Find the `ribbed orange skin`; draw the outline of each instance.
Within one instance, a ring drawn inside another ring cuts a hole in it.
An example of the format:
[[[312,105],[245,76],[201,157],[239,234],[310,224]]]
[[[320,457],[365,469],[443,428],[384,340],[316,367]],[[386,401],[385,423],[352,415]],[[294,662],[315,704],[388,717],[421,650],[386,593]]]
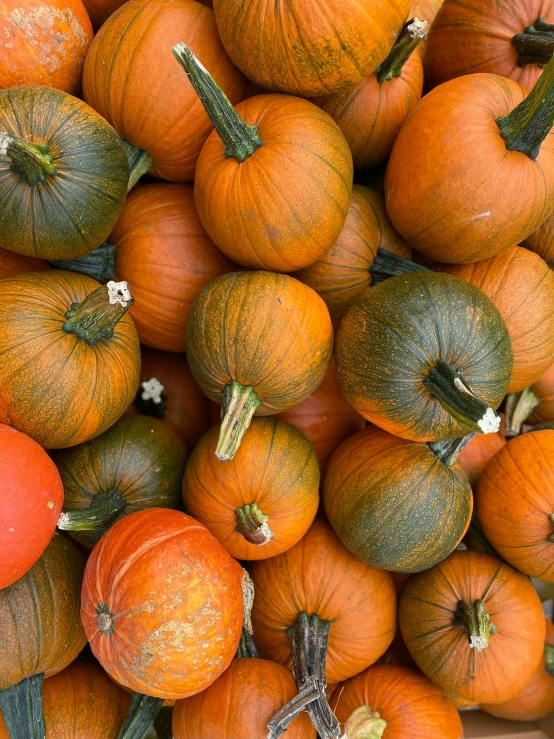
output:
[[[248,125],[258,125],[258,136],[264,143],[242,162],[231,156],[226,156],[223,142],[215,131],[208,138],[199,157],[195,177],[195,200],[200,220],[213,241],[227,256],[243,266],[282,272],[290,272],[312,264],[328,251],[340,234],[349,210],[353,172],[352,159],[347,142],[332,119],[311,102],[290,96],[258,95],[235,106],[237,113]]]
[[[82,70],[85,57],[93,36],[92,25],[81,0],[26,0],[25,4],[17,0],[0,0],[0,25],[2,32],[0,43],[0,88],[5,88],[26,85],[45,85],[76,94],[80,91]]]
[[[531,678],[539,663],[543,653],[545,622],[540,600],[529,579],[506,564],[487,554],[468,550],[454,552],[444,561],[427,571],[410,577],[400,597],[399,621],[401,630],[409,650],[420,669],[446,692],[475,703],[506,701],[518,693]],[[491,634],[489,645],[480,652],[470,648],[468,635],[465,629],[452,624],[460,599],[474,604],[477,599],[483,600],[485,610],[497,628],[497,633]]]
[[[498,433],[491,433],[489,434],[477,434],[462,451],[457,458],[457,462],[467,476],[472,488],[477,484],[478,479],[489,461],[506,443],[505,439]]]
[[[142,343],[163,351],[184,352],[186,323],[192,303],[204,286],[215,277],[230,272],[236,267],[211,241],[201,224],[196,211],[192,185],[152,183],[136,187],[128,197],[122,214],[110,238],[110,242],[116,246],[116,279],[129,281],[136,301],[130,311]]]
[[[153,508],[131,514],[112,526],[96,545],[87,563],[82,593],[81,619],[93,652],[107,672],[117,681],[135,691],[162,698],[184,698],[204,690],[229,666],[238,645],[242,626],[242,568],[227,553],[204,526],[179,511]],[[99,631],[97,608],[107,608],[113,616],[113,633]]]
[[[49,270],[50,267],[46,261],[9,251],[0,247],[0,278],[5,276],[22,272],[40,270]]]
[[[276,712],[289,702],[297,693],[296,685],[290,671],[275,663],[263,659],[239,658],[233,660],[230,666],[220,678],[202,693],[176,703],[173,713],[173,739],[267,739],[267,724]],[[287,739],[315,739],[316,734],[307,714],[303,712],[291,722],[286,733]]]
[[[539,421],[549,421],[554,420],[554,365],[551,365],[535,383],[531,386],[531,390],[540,401],[539,405],[533,410],[533,417]]]
[[[536,253],[549,263],[551,267],[554,262],[554,214],[551,214],[543,224],[524,241],[522,245]]]
[[[197,157],[212,126],[197,95],[171,52],[171,47],[183,40],[209,71],[233,104],[243,99],[245,80],[228,58],[219,40],[212,10],[192,0],[132,0],[106,21],[92,43],[83,71],[83,89],[86,101],[111,123],[121,137],[138,148],[148,152],[154,163],[151,175],[177,182],[193,181]]]
[[[256,644],[262,657],[292,667],[291,650],[285,631],[296,622],[300,612],[318,615],[320,619],[331,621],[326,668],[327,684],[339,682],[355,675],[376,661],[386,650],[392,641],[396,627],[396,594],[390,573],[365,565],[345,549],[328,524],[317,517],[308,532],[299,543],[281,555],[254,563],[251,571],[256,593],[252,615]]]
[[[514,35],[521,33],[529,26],[533,26],[539,17],[554,24],[554,2],[550,0],[511,0],[507,3],[496,0],[445,0],[434,22],[429,34],[425,59],[425,75],[430,85],[434,86],[453,78],[480,72],[497,74],[511,79],[528,89],[532,89],[543,70],[537,65],[518,66],[518,57],[512,42]]]
[[[388,723],[383,735],[384,739],[463,739],[463,731],[460,718],[454,705],[441,689],[424,676],[409,667],[390,664],[388,665],[374,665],[360,674],[337,686],[331,699],[330,704],[343,728],[353,711],[362,706],[368,706]]]
[[[457,264],[475,262],[495,255],[527,238],[554,211],[554,133],[549,133],[543,142],[536,161],[517,151],[508,151],[495,119],[511,112],[526,96],[526,92],[518,83],[494,75],[476,74],[452,80],[433,90],[421,100],[402,128],[396,140],[387,169],[385,185],[387,210],[394,226],[412,247],[433,260]]]

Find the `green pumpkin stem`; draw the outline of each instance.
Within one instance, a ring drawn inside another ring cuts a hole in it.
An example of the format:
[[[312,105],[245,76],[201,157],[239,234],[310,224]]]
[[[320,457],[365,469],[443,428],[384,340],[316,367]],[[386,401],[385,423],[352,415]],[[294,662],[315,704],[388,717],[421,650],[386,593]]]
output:
[[[485,552],[500,559],[500,557],[488,540],[484,534],[474,511],[472,517],[467,533],[477,541]]]
[[[423,382],[428,391],[453,418],[461,424],[478,433],[490,433],[498,431],[500,426],[500,418],[490,406],[473,393],[464,380],[462,375],[451,365],[441,359],[436,366],[432,368]]]
[[[10,739],[45,739],[46,732],[43,714],[42,689],[44,677],[43,673],[25,678],[25,679],[15,685],[0,691],[0,711],[4,720]]]
[[[538,156],[542,143],[552,128],[554,121],[554,56],[548,63],[533,89],[527,97],[508,114],[496,119],[502,137],[505,141],[507,150],[520,152],[535,160]]]
[[[143,739],[160,711],[165,700],[163,699],[138,693],[134,693],[131,705],[124,722],[116,739]]]
[[[115,327],[134,302],[126,282],[119,282],[111,281],[89,294],[81,303],[74,303],[65,314],[66,320],[62,330],[67,333],[73,333],[91,345],[101,340],[111,338]]]
[[[10,169],[33,187],[45,182],[49,176],[57,175],[57,169],[53,164],[52,158],[49,154],[50,148],[47,144],[40,144],[26,141],[20,137],[12,136],[6,132],[0,132],[0,155],[4,155],[11,160]]]
[[[455,627],[464,628],[469,638],[469,644],[470,648],[474,648],[479,652],[488,647],[491,635],[496,633],[497,629],[485,609],[483,601],[478,598],[473,604],[463,600],[459,601],[453,624]]]
[[[536,424],[530,428],[529,427],[529,432],[544,430],[553,430],[554,428],[554,421],[544,421],[546,422],[541,422]]]
[[[529,26],[521,33],[515,35],[512,39],[512,43],[515,48],[518,60],[518,66],[523,67],[534,64],[544,67],[552,57],[554,53],[554,25],[547,23],[543,18],[538,18],[533,26]]]
[[[252,387],[243,385],[236,381],[232,381],[221,391],[222,420],[219,438],[216,450],[216,456],[220,461],[225,462],[233,459],[239,447],[243,436],[257,408],[261,405],[261,401],[256,394]]]
[[[240,658],[259,658],[260,656],[251,634],[249,633],[243,628],[235,657]]]
[[[375,71],[378,82],[382,84],[387,81],[400,77],[404,66],[417,47],[426,36],[427,28],[427,21],[421,21],[417,18],[413,18],[406,23],[387,57]]]
[[[382,739],[384,732],[387,727],[387,722],[381,718],[379,713],[371,710],[370,706],[360,706],[351,714],[345,725],[344,739]]]
[[[554,675],[554,646],[549,645],[545,645],[544,649],[545,667],[548,672],[552,675]]]
[[[123,496],[115,490],[110,491],[93,495],[91,503],[88,508],[76,509],[61,512],[57,525],[58,529],[68,531],[89,531],[101,529],[106,527],[113,523],[120,513],[125,509],[127,502]]]
[[[115,264],[115,247],[106,241],[87,255],[75,260],[54,260],[47,262],[54,268],[74,272],[88,276],[103,284],[116,279]]]
[[[241,534],[250,543],[261,546],[271,541],[274,537],[273,532],[268,524],[269,516],[263,514],[255,502],[254,503],[245,505],[241,508],[235,509],[237,524],[236,531]]]
[[[136,395],[135,402],[135,406],[141,415],[157,418],[163,420],[167,404],[167,398],[163,393],[164,387],[156,377],[152,377],[147,381],[142,382]]]
[[[172,49],[173,54],[186,73],[217,133],[225,146],[225,156],[236,158],[240,163],[253,154],[255,150],[263,144],[258,135],[258,127],[254,125],[249,125],[241,119],[224,93],[200,62],[183,42],[179,42]]]
[[[151,156],[145,151],[134,146],[125,140],[122,140],[123,147],[127,156],[130,172],[127,192],[130,192],[140,179],[144,175],[153,167],[153,162]]]
[[[509,394],[506,398],[505,408],[506,436],[511,437],[521,434],[522,426],[529,417],[534,409],[539,405],[540,401],[533,393],[529,387],[520,392]]]
[[[173,711],[173,707],[168,706],[161,709],[154,721],[154,727],[158,739],[173,739],[172,723]]]
[[[452,467],[455,463],[459,454],[475,436],[477,432],[473,432],[465,436],[457,439],[434,442],[429,442],[428,446],[438,458],[448,467]]]
[[[431,272],[428,268],[393,253],[381,247],[379,247],[374,260],[369,270],[372,276],[372,280],[371,285],[374,286],[392,277],[419,271],[426,272]]]

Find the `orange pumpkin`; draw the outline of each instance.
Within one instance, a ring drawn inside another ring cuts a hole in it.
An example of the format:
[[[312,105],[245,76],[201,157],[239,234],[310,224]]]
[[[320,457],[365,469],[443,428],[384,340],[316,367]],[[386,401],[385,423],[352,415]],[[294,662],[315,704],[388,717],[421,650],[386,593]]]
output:
[[[490,460],[507,442],[499,432],[488,434],[477,434],[464,448],[457,457],[457,462],[466,475],[473,489],[485,467]]]
[[[51,268],[46,261],[9,251],[0,247],[0,278],[12,274],[29,271],[38,270],[47,270]]]
[[[123,4],[124,0],[83,0],[83,3],[86,9],[93,27],[96,32],[106,20]]]
[[[523,246],[538,254],[548,263],[551,268],[554,264],[554,214],[551,214],[538,229],[525,239]]]
[[[530,387],[531,391],[540,403],[533,409],[533,416],[540,421],[550,421],[554,420],[554,365],[551,365],[535,383]]]

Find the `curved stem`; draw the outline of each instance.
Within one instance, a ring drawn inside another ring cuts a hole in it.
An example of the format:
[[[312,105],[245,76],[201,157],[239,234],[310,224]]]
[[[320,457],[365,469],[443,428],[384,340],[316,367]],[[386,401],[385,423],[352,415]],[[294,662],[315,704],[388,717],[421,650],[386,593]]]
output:
[[[93,495],[90,506],[87,508],[64,511],[60,514],[57,525],[60,530],[73,531],[88,531],[100,529],[109,526],[126,507],[127,501],[120,493],[115,490],[110,491]]]
[[[164,701],[163,699],[137,693],[135,693],[132,700],[131,706],[118,735],[116,739],[144,739],[148,731],[162,707]]]
[[[131,144],[126,140],[122,140],[123,147],[127,156],[130,172],[127,192],[129,192],[137,183],[143,175],[153,168],[153,160],[147,152],[136,147]]]
[[[381,247],[379,247],[373,262],[369,269],[372,276],[372,280],[371,285],[374,286],[392,277],[419,271],[426,272],[431,272],[428,268],[397,255]]]
[[[63,327],[63,331],[67,333],[73,333],[91,345],[103,339],[111,338],[116,325],[135,301],[129,290],[126,282],[117,282],[111,281],[89,294],[81,303],[74,303],[65,315],[67,320]]]
[[[236,531],[242,535],[250,543],[261,546],[271,541],[274,537],[273,532],[268,524],[269,516],[263,514],[255,502],[254,503],[245,505],[241,508],[235,510],[237,525]]]
[[[526,388],[522,392],[509,394],[506,398],[505,409],[506,433],[506,437],[513,437],[521,434],[521,428],[532,412],[540,403],[539,399],[533,394],[530,388]]]
[[[530,432],[544,430],[554,430],[554,421],[546,421],[544,422],[540,422],[529,428],[527,432]]]
[[[275,714],[267,725],[268,731],[267,739],[276,739],[286,732],[290,723],[313,702],[319,699],[321,695],[319,688],[314,685],[308,684],[287,704]]]
[[[491,635],[496,633],[497,629],[490,619],[490,618],[484,607],[484,602],[478,598],[473,604],[463,600],[459,601],[456,613],[453,622],[453,626],[465,629],[469,638],[469,644],[470,648],[474,648],[479,652],[488,647]]]
[[[74,272],[88,276],[103,284],[116,279],[115,266],[115,247],[106,241],[87,255],[75,260],[53,260],[47,262],[54,268]]]
[[[10,169],[33,187],[45,182],[49,176],[57,175],[57,169],[52,162],[52,158],[49,154],[50,149],[49,145],[29,142],[19,137],[10,135],[6,132],[0,132],[0,154],[8,157],[11,161]]]
[[[217,458],[223,462],[233,459],[239,447],[242,438],[257,408],[262,404],[252,387],[241,385],[238,381],[233,381],[221,391],[222,407],[222,422],[216,452]]]
[[[549,645],[545,645],[544,651],[545,663],[545,668],[551,675],[554,674],[554,646]]]
[[[421,21],[417,18],[413,18],[406,23],[387,57],[375,71],[376,78],[380,84],[401,76],[403,67],[417,47],[425,37],[427,30],[427,21]]]
[[[154,376],[149,380],[141,383],[135,399],[135,405],[140,414],[156,418],[163,419],[167,405],[167,396],[163,395],[164,386]]]
[[[251,634],[243,628],[235,657],[240,658],[259,658],[260,656]]]
[[[173,708],[169,706],[165,707],[162,707],[154,721],[154,726],[158,739],[173,739],[172,724]]]
[[[243,574],[241,582],[243,597],[243,624],[241,637],[235,657],[259,658],[259,654],[252,637],[253,633],[251,614],[254,601],[254,586],[253,582],[245,568],[243,568]]]
[[[512,43],[515,47],[518,59],[518,66],[523,67],[534,64],[544,67],[552,57],[554,53],[554,25],[548,24],[543,18],[538,18],[534,26],[529,26],[521,33],[515,35],[512,39]]]
[[[455,464],[457,458],[460,453],[475,436],[477,432],[474,432],[458,439],[435,442],[429,442],[428,446],[433,452],[446,466],[451,467]]]
[[[235,157],[240,163],[252,155],[257,148],[263,144],[258,135],[258,127],[254,125],[249,125],[242,120],[224,93],[200,62],[183,42],[179,42],[172,49],[173,54],[186,73],[192,85],[199,97],[217,133],[225,145],[225,157]]]
[[[382,739],[384,732],[387,727],[387,722],[381,718],[379,713],[371,710],[370,706],[361,706],[354,710],[345,724],[345,730],[344,739]]]
[[[45,739],[46,732],[43,714],[42,689],[45,674],[41,673],[24,679],[15,685],[0,691],[0,708],[10,739]]]

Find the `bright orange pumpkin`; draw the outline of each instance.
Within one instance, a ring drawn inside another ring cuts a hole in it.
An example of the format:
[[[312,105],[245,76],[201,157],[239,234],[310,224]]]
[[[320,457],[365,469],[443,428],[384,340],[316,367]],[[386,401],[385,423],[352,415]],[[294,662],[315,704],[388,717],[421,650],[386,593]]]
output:
[[[47,270],[51,268],[46,261],[9,251],[0,247],[0,278],[12,274],[29,271],[38,270]]]
[[[506,444],[506,439],[498,432],[489,434],[477,434],[464,448],[457,457],[457,462],[465,473],[473,489],[489,460]]]
[[[83,3],[86,9],[95,32],[97,32],[103,23],[122,5],[124,0],[83,0]]]
[[[550,267],[554,266],[554,214],[551,214],[538,229],[525,239],[523,246],[538,254],[548,263]]]
[[[539,421],[550,421],[554,420],[554,365],[551,365],[535,383],[531,387],[531,391],[539,401],[539,405],[533,409],[533,416]]]

